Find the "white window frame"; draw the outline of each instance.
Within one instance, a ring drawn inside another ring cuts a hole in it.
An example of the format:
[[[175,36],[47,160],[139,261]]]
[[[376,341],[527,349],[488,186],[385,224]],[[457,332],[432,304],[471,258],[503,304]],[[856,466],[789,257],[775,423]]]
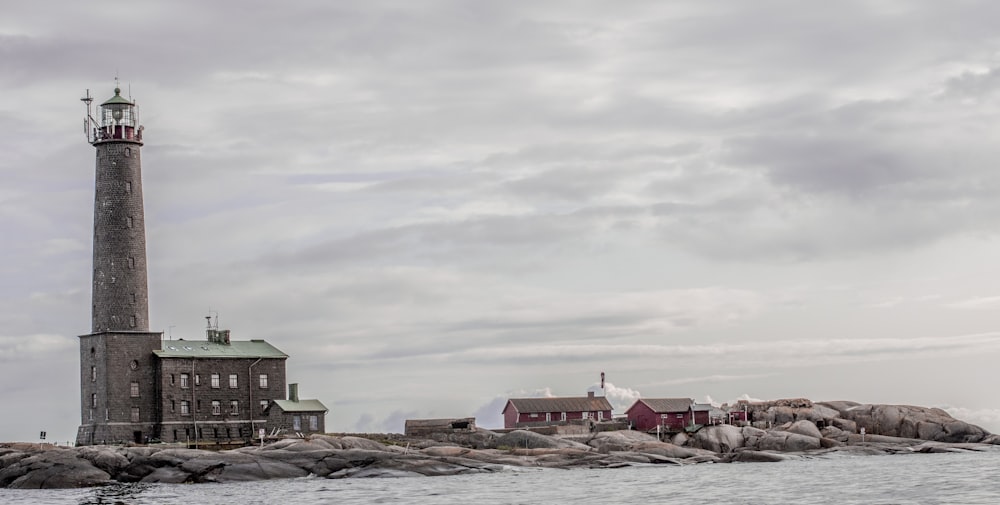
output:
[[[236,374],[229,374],[229,387],[230,389],[234,389],[238,388],[238,375]]]

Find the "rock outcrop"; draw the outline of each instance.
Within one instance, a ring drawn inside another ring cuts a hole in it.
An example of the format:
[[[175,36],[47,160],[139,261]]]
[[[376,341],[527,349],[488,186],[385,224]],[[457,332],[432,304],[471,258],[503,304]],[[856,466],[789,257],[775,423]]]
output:
[[[694,433],[674,435],[668,442],[637,431],[609,431],[586,435],[548,436],[520,429],[503,434],[480,429],[463,435],[457,442],[453,434],[443,438],[419,439],[386,434],[375,441],[366,437],[317,435],[304,439],[286,439],[266,445],[219,452],[163,446],[135,447],[41,447],[36,444],[0,444],[0,487],[23,488],[68,488],[106,485],[116,482],[184,483],[231,482],[311,476],[332,478],[433,476],[496,472],[515,465],[551,468],[612,468],[640,464],[691,464],[709,462],[776,462],[803,457],[797,453],[821,456],[828,453],[875,454],[957,452],[984,449],[1000,442],[1000,438],[968,423],[956,420],[940,409],[887,405],[864,405],[851,402],[814,403],[801,398],[747,405],[755,424],[761,427],[724,425],[703,427]],[[858,432],[862,427],[867,431],[864,440]]]
[[[956,419],[942,409],[901,405],[882,405],[860,404],[852,402],[827,402],[826,405],[838,412],[840,418],[852,421],[859,428],[865,428],[868,434],[953,443],[982,442],[992,434],[979,427]]]

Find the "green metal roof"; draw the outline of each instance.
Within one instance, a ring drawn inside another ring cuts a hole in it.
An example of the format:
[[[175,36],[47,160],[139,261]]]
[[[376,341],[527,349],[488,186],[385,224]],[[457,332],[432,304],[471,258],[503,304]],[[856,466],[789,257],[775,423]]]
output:
[[[313,399],[305,399],[297,402],[289,400],[273,400],[274,403],[285,412],[314,412],[319,411],[328,412],[328,409],[319,400]]]
[[[115,96],[114,96],[101,104],[102,106],[106,105],[115,104],[122,104],[133,105],[133,103],[120,95],[121,89],[117,87],[115,89]]]
[[[161,358],[286,358],[289,356],[263,340],[233,341],[229,344],[224,344],[207,341],[171,340],[162,342],[162,350],[154,350],[154,354]]]

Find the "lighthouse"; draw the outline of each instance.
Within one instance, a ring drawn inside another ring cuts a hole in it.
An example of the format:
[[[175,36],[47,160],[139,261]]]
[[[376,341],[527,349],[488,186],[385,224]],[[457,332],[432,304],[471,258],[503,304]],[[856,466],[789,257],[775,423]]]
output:
[[[160,349],[161,333],[149,333],[146,246],[141,170],[142,127],[138,123],[138,112],[135,103],[121,94],[121,89],[116,85],[113,96],[100,104],[94,117],[91,110],[92,99],[89,92],[82,100],[88,105],[84,123],[87,140],[96,150],[95,198],[94,205],[91,333],[80,337],[81,381],[81,424],[77,436],[77,445],[85,445],[131,441],[143,442],[155,435],[157,412],[153,351]]]
[[[96,149],[96,166],[93,249],[92,332],[117,331],[149,331],[145,231],[141,171],[142,128],[137,125],[137,111],[134,103],[122,96],[120,88],[116,87],[113,96],[100,105],[96,128],[91,128],[89,140]]]

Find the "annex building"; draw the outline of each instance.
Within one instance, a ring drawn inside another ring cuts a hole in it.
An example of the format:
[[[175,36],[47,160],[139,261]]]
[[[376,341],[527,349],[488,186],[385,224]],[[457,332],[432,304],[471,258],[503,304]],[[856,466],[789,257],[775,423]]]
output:
[[[143,144],[143,127],[139,125],[136,105],[116,87],[113,96],[99,106],[93,118],[89,93],[82,100],[87,104],[86,129],[88,142],[96,148],[92,302],[92,333],[80,336],[80,365],[81,420],[76,439],[76,445],[163,442],[230,444],[247,442],[264,435],[324,432],[326,408],[318,399],[299,400],[297,384],[286,384],[286,361],[289,356],[264,340],[231,341],[229,330],[220,330],[209,321],[204,340],[163,340],[162,332],[149,332],[147,273],[140,149]]]

